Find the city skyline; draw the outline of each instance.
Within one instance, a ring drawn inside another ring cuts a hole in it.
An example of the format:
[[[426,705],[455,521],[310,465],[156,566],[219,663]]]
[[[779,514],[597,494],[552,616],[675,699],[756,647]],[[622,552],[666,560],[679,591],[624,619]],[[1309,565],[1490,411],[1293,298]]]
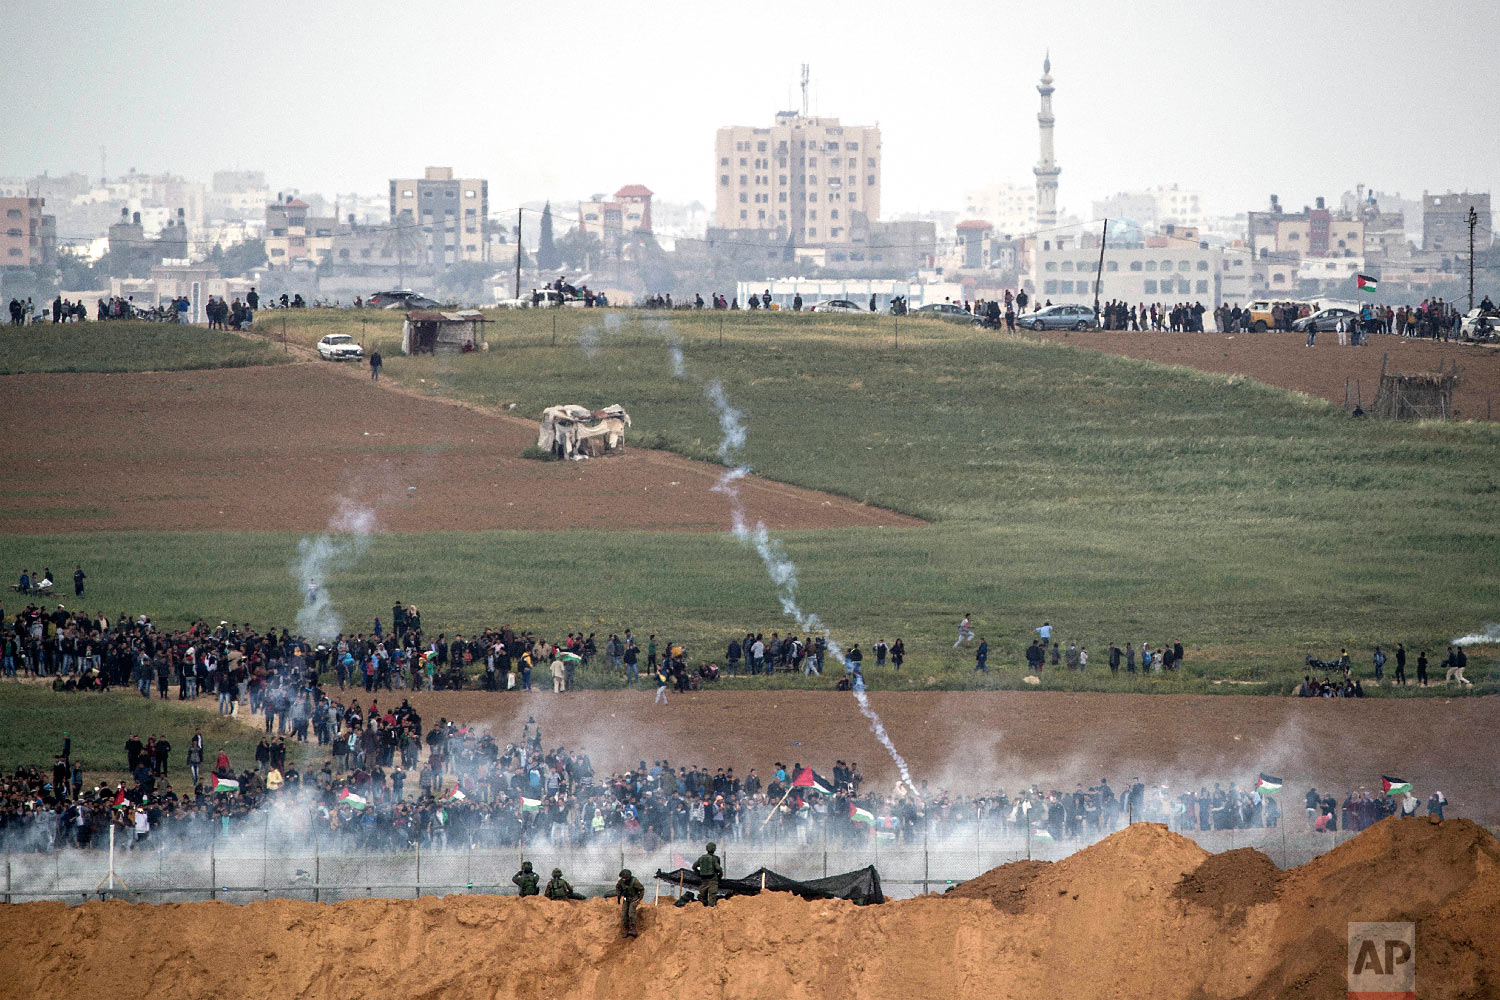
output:
[[[766,16],[810,39],[838,25],[849,46],[769,45],[721,12],[658,3],[626,13],[590,1],[569,10],[570,23],[607,24],[609,41],[581,64],[566,44],[506,46],[506,38],[555,35],[551,13],[454,3],[422,8],[423,26],[464,25],[462,49],[495,37],[494,51],[459,60],[439,74],[379,40],[380,28],[411,19],[404,7],[332,5],[310,11],[273,3],[251,24],[242,9],[162,3],[143,21],[140,10],[26,8],[13,19],[17,36],[69,37],[87,51],[139,32],[178,38],[180,46],[133,46],[115,58],[84,62],[61,75],[43,46],[23,46],[10,65],[35,83],[26,102],[11,99],[0,113],[6,135],[30,137],[0,149],[0,174],[21,177],[77,171],[97,177],[102,145],[109,173],[169,171],[206,181],[216,169],[254,166],[279,186],[326,193],[383,191],[389,179],[439,162],[490,181],[492,211],[644,182],[664,201],[713,203],[713,134],[722,126],[759,124],[798,104],[798,59],[812,62],[812,113],[880,125],[885,149],[884,217],[958,208],[965,190],[999,182],[1029,182],[1037,158],[1036,77],[1049,48],[1055,76],[1056,160],[1066,167],[1059,188],[1060,213],[1087,216],[1090,203],[1124,191],[1175,182],[1203,192],[1207,211],[1220,216],[1263,207],[1272,192],[1293,207],[1364,184],[1411,198],[1426,190],[1490,190],[1498,170],[1480,143],[1461,140],[1466,121],[1485,121],[1488,95],[1470,82],[1469,66],[1486,66],[1483,22],[1500,22],[1493,8],[1474,4],[1464,34],[1450,38],[1391,3],[1364,5],[1356,27],[1344,6],[1263,4],[1253,19],[1183,2],[1130,13],[1099,2],[995,14],[979,4],[952,3],[928,15],[940,25],[966,25],[962,39],[995,35],[972,59],[924,56],[895,25],[902,7],[876,4],[858,21],[773,3]],[[1294,50],[1309,43],[1319,52],[1382,52],[1384,58],[1309,58],[1302,70]],[[226,62],[186,57],[223,40]],[[259,24],[277,25],[273,41],[260,38]],[[1089,23],[1084,35],[1062,29]]]

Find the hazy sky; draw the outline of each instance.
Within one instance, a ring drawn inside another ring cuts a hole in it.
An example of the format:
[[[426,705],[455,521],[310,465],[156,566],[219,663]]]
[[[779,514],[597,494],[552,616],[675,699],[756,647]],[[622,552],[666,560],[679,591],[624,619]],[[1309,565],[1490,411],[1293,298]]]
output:
[[[108,172],[168,170],[207,182],[216,167],[262,168],[272,185],[311,191],[384,193],[387,179],[435,164],[489,179],[491,212],[545,196],[562,202],[642,182],[666,199],[713,201],[713,130],[723,124],[769,124],[775,111],[794,106],[799,65],[812,64],[814,111],[884,130],[884,214],[959,207],[965,188],[1003,179],[1029,183],[1037,152],[1035,85],[1044,49],[1053,53],[1061,205],[1087,214],[1090,200],[1121,190],[1170,181],[1202,191],[1212,213],[1261,206],[1272,191],[1293,207],[1364,184],[1414,198],[1424,189],[1492,189],[1500,178],[1498,4],[1490,0],[1431,5],[1390,2],[1095,0],[1018,4],[986,2],[772,2],[750,5],[582,0],[567,4],[468,2],[67,2],[12,0],[5,4],[0,175],[99,171],[99,145],[107,146]]]

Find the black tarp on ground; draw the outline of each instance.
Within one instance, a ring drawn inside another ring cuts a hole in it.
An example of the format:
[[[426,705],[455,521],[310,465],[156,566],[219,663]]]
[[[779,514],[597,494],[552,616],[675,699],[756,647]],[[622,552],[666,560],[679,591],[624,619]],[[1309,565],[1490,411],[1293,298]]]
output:
[[[878,870],[873,866],[851,872],[803,881],[791,879],[765,868],[760,868],[743,878],[718,880],[720,896],[757,895],[762,890],[762,874],[766,891],[790,892],[807,899],[847,899],[858,905],[884,902]],[[696,891],[702,879],[690,869],[678,869],[670,872],[657,870],[655,877],[666,883]]]

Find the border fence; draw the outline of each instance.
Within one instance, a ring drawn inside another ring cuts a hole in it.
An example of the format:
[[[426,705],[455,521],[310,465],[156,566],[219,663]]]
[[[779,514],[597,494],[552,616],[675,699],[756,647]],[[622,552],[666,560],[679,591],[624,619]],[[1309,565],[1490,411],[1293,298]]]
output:
[[[619,868],[629,867],[646,881],[653,872],[686,866],[702,847],[696,843],[667,844],[650,854],[633,845],[575,847],[493,848],[462,845],[377,853],[324,850],[317,844],[238,843],[229,848],[181,849],[146,846],[127,850],[123,839],[109,849],[5,853],[3,898],[8,904],[47,899],[77,904],[99,898],[158,903],[213,900],[241,903],[273,898],[328,902],[357,898],[412,898],[453,894],[512,895],[516,891],[510,880],[523,859],[531,860],[542,879],[557,866],[581,893],[597,896],[613,886]],[[947,889],[1000,865],[1027,859],[1058,861],[1084,846],[1082,842],[1017,838],[843,846],[834,844],[722,845],[726,871],[742,875],[763,866],[796,879],[816,878],[876,865],[887,898],[903,898]],[[1356,835],[1350,832],[1320,833],[1282,828],[1191,831],[1184,834],[1212,853],[1248,847],[1261,851],[1282,869],[1302,865]],[[658,884],[652,892],[672,896],[678,887]]]

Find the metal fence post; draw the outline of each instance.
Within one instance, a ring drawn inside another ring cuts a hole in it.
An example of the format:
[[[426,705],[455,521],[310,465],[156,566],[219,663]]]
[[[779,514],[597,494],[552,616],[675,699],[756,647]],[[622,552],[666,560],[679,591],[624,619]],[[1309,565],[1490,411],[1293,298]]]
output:
[[[415,897],[420,899],[421,893],[421,842],[419,837],[416,843],[416,874]]]
[[[210,848],[210,900],[216,900],[218,891],[216,871],[216,841],[211,841]]]
[[[12,877],[13,879],[12,868],[12,862],[9,852],[7,852],[6,859],[6,890],[4,900],[6,904],[11,903]]]
[[[315,850],[315,859],[313,901],[320,902],[321,873],[320,856],[320,838],[315,828],[314,846]]]

